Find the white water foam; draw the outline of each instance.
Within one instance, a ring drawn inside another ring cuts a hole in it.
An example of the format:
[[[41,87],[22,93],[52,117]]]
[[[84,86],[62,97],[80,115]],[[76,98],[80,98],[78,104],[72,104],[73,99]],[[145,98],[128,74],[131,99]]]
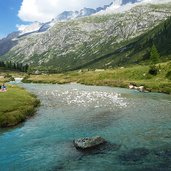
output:
[[[52,91],[48,90],[44,92],[40,92],[39,94],[44,96],[51,97],[51,99],[57,103],[61,103],[69,105],[74,105],[87,107],[94,106],[94,108],[105,107],[111,108],[115,108],[116,106],[122,108],[127,107],[128,103],[125,98],[122,97],[121,94],[113,92],[95,91],[89,91],[73,89],[71,90],[62,90],[64,91],[58,90],[54,90]]]

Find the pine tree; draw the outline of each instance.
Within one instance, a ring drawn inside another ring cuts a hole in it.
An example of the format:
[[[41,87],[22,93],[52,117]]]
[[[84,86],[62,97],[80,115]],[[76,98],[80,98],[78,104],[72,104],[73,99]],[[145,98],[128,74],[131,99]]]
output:
[[[155,45],[153,43],[153,45],[150,52],[150,58],[153,64],[157,63],[157,61],[158,63],[160,59],[160,55]]]
[[[4,61],[0,61],[0,67],[5,67],[5,65]]]

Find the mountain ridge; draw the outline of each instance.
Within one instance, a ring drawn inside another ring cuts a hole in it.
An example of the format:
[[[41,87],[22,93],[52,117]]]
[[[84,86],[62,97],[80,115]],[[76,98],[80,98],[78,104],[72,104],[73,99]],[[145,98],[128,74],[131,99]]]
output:
[[[114,52],[118,49],[118,52],[122,52],[126,46],[131,40],[151,30],[156,26],[167,19],[171,14],[170,10],[171,8],[171,4],[169,5],[151,5],[139,6],[132,8],[129,12],[117,14],[104,15],[96,16],[91,16],[74,20],[70,20],[66,22],[61,22],[56,24],[46,32],[32,35],[28,35],[24,37],[18,38],[18,44],[11,49],[8,53],[1,57],[1,59],[6,60],[11,60],[17,62],[29,63],[33,66],[45,67],[49,66],[48,68],[55,68],[59,72],[67,70],[72,70],[78,68],[87,66],[93,61],[103,61],[99,58],[108,54],[115,56]],[[121,61],[125,59],[124,53],[120,58],[113,59],[113,62],[109,61],[105,61],[100,67],[112,67],[117,65]]]

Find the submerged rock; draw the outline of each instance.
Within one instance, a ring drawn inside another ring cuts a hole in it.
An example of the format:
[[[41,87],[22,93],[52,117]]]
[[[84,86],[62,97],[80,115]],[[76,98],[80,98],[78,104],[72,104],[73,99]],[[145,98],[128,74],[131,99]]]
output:
[[[81,138],[73,141],[75,147],[78,149],[87,150],[85,149],[96,148],[98,146],[103,144],[106,143],[106,140],[103,138],[99,136],[95,136],[97,137],[87,138],[89,137],[85,138]]]
[[[144,148],[137,148],[133,149],[127,152],[123,153],[119,156],[120,160],[126,162],[137,162],[145,158],[150,152],[148,149]]]

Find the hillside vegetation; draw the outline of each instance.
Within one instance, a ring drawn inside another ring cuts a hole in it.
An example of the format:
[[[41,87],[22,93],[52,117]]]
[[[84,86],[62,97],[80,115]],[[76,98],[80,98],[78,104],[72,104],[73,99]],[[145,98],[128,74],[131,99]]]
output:
[[[69,69],[63,68],[63,71],[68,71],[81,69],[90,68],[88,69],[102,68],[106,69],[120,66],[124,66],[132,64],[149,64],[151,63],[150,56],[150,49],[151,49],[153,45],[155,45],[161,57],[160,60],[164,62],[171,59],[171,18],[170,18],[165,21],[161,23],[157,26],[148,32],[144,34],[129,41],[124,42],[123,44],[121,43],[113,48],[116,50],[112,50],[112,48],[110,45],[104,45],[102,49],[99,50],[99,54],[105,46],[105,50],[95,58],[93,58],[89,61],[83,64],[80,64],[83,62],[78,60],[79,64],[80,65],[76,66],[73,60],[72,63],[72,68]],[[57,67],[48,66],[44,67],[45,66],[41,66],[39,67],[34,67],[30,68],[30,72],[33,72],[37,70],[41,71],[54,72],[60,72]],[[86,53],[92,53],[87,49],[83,49],[88,52]],[[65,65],[66,63],[63,58],[62,61]],[[120,46],[122,45],[123,46],[120,48],[115,48]],[[61,66],[63,66],[62,62],[61,64],[60,62]],[[73,56],[70,57],[74,58]]]
[[[120,49],[118,49],[115,51],[106,55],[102,56],[95,60],[88,63],[84,66],[80,67],[81,69],[82,67],[89,68],[108,68],[108,66],[114,67],[121,66],[125,66],[129,64],[149,64],[151,63],[150,56],[150,51],[151,47],[155,44],[159,52],[161,57],[160,61],[166,61],[171,59],[171,18],[170,18],[160,24],[150,31],[134,39],[129,43],[125,46]]]

